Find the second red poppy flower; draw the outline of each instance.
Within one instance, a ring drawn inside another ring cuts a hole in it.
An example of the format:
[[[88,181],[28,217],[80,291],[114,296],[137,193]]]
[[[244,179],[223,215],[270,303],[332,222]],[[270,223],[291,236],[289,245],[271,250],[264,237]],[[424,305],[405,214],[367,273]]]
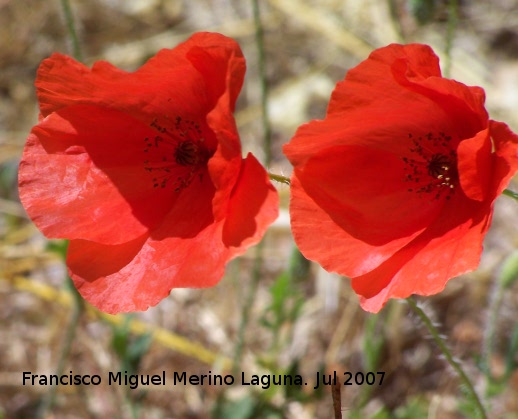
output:
[[[348,72],[344,81],[338,83],[332,95],[326,118],[301,126],[284,151],[293,166],[290,211],[294,239],[305,256],[320,263],[325,269],[351,277],[353,289],[359,294],[362,307],[371,312],[378,312],[389,298],[403,298],[413,294],[430,295],[441,291],[449,279],[472,270],[478,266],[484,237],[491,222],[494,201],[502,192],[518,168],[518,138],[505,124],[490,120],[484,106],[484,90],[441,77],[438,58],[428,46],[415,44],[403,46],[394,44],[374,51],[369,58]]]

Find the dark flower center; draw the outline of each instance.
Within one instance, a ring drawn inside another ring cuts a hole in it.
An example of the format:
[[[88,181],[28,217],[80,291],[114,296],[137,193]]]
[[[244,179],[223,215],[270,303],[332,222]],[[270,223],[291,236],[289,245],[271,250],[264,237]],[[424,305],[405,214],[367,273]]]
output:
[[[408,188],[408,192],[415,192],[419,194],[432,194],[434,201],[444,195],[446,199],[450,199],[458,182],[457,161],[457,155],[451,144],[452,137],[441,132],[437,136],[431,133],[415,138],[410,133],[409,135],[412,145],[410,149],[410,157],[403,157],[405,174],[405,181],[414,185]]]
[[[203,175],[203,170],[214,152],[207,148],[202,130],[196,122],[176,117],[172,130],[159,125],[156,119],[149,125],[160,133],[153,138],[145,137],[145,151],[148,157],[144,162],[144,169],[154,174],[152,181],[155,188],[164,188],[172,184],[175,192],[179,192],[190,185],[198,173],[201,182]]]
[[[198,151],[198,145],[194,141],[190,140],[180,141],[174,153],[175,160],[179,165],[184,166],[193,166],[197,164],[199,160]]]

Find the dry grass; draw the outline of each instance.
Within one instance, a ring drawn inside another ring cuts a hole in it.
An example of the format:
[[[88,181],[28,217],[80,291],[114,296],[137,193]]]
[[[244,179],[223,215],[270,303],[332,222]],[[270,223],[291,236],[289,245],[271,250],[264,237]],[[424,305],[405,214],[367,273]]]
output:
[[[261,322],[273,297],[269,290],[278,276],[287,269],[293,245],[285,215],[288,188],[279,186],[284,214],[265,238],[263,272],[246,331],[242,369],[248,375],[273,369],[283,371],[296,365],[303,377],[313,377],[316,371],[369,370],[368,356],[378,356],[377,370],[387,373],[382,387],[348,387],[341,393],[345,418],[362,405],[362,417],[371,417],[384,406],[390,417],[460,418],[463,398],[456,379],[405,304],[391,303],[376,318],[362,312],[347,280],[330,275],[313,265],[284,303],[300,298],[303,304],[298,315],[274,330]],[[16,193],[16,168],[28,130],[37,120],[37,108],[32,85],[38,63],[54,51],[70,52],[58,0],[0,0],[0,418],[33,417],[50,392],[48,386],[22,386],[22,372],[53,374],[61,356],[64,334],[71,317],[72,296],[64,287],[65,269],[61,258],[48,250],[47,242],[25,216]],[[446,7],[441,6],[429,25],[419,26],[401,0],[395,1],[397,18],[391,17],[387,0],[265,0],[260,3],[264,23],[271,116],[274,132],[272,172],[290,174],[290,168],[280,149],[302,122],[323,116],[329,95],[335,83],[373,48],[397,41],[431,43],[439,53],[445,48]],[[171,47],[197,30],[219,31],[238,40],[249,63],[247,77],[236,115],[245,150],[262,157],[257,55],[250,2],[238,0],[90,0],[72,3],[80,29],[81,43],[88,63],[102,58],[131,71],[162,47]],[[102,386],[62,386],[57,389],[56,404],[47,417],[65,418],[126,417],[161,418],[205,418],[223,397],[231,401],[250,400],[279,408],[285,418],[327,418],[332,416],[331,391],[313,392],[311,384],[292,395],[279,388],[265,390],[242,386],[172,386],[172,382],[143,390],[126,391],[124,387],[107,385],[108,372],[121,368],[121,356],[113,342],[114,330],[122,331],[124,319],[104,315],[89,308],[82,314],[65,368],[77,374],[102,374]],[[174,290],[168,299],[144,313],[136,314],[127,334],[129,345],[148,335],[152,337],[138,368],[142,374],[182,371],[197,374],[227,370],[234,355],[243,298],[249,285],[255,256],[254,249],[228,266],[227,275],[217,287],[204,290]],[[461,2],[460,17],[452,55],[452,76],[466,83],[485,86],[490,114],[518,129],[518,68],[515,57],[518,50],[518,5],[512,1],[487,1]],[[481,394],[487,382],[475,363],[482,350],[488,315],[488,303],[501,262],[518,244],[515,202],[503,196],[499,201],[480,270],[451,282],[443,293],[426,301],[429,309]],[[518,317],[518,292],[516,283],[504,296],[496,336],[496,349],[490,361],[493,374],[501,375],[510,336]],[[506,385],[491,400],[490,418],[518,418],[518,373],[516,369]]]

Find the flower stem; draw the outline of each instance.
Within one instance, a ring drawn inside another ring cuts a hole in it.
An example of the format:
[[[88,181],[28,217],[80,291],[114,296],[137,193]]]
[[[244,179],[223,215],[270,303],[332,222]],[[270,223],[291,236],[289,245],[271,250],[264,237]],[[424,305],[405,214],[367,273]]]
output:
[[[65,281],[65,285],[69,290],[73,297],[71,318],[65,332],[56,370],[56,375],[61,376],[64,370],[71,351],[72,344],[76,336],[77,329],[83,312],[84,307],[82,298],[75,287],[71,278],[67,275]],[[71,8],[68,0],[62,0],[61,3],[70,38],[72,43],[73,55],[77,60],[82,61],[82,56]],[[55,385],[50,387],[49,392],[45,395],[38,413],[40,418],[46,418],[54,405],[57,392],[57,386]]]
[[[510,190],[509,189],[505,189],[502,193],[504,195],[506,195],[518,201],[518,193]]]
[[[481,363],[482,369],[488,378],[492,378],[490,366],[491,355],[492,355],[494,348],[495,336],[497,328],[498,316],[504,295],[505,289],[503,282],[499,280],[494,285],[489,295],[489,306],[488,310],[487,323],[484,329],[484,334],[482,356]]]
[[[484,331],[483,347],[481,363],[482,369],[486,375],[487,381],[490,382],[494,380],[490,365],[491,358],[494,350],[498,322],[503,300],[506,293],[518,279],[518,250],[514,250],[503,262],[500,269],[500,273],[496,279],[489,295],[489,303],[487,321]],[[511,370],[507,369],[506,373],[507,377]]]
[[[487,415],[483,406],[471,382],[458,362],[453,357],[449,349],[444,341],[441,337],[437,329],[433,324],[431,320],[412,298],[407,298],[406,300],[409,305],[418,316],[427,328],[436,343],[450,365],[458,375],[466,391],[466,395],[470,401],[471,404],[478,414],[478,418],[487,419]]]
[[[66,363],[69,357],[72,345],[75,338],[77,329],[83,312],[83,302],[70,277],[67,274],[66,281],[66,286],[73,297],[72,310],[71,318],[65,331],[62,345],[57,367],[55,373],[57,376],[61,376],[65,369]],[[57,391],[57,385],[53,385],[43,399],[39,412],[38,418],[47,418],[49,413],[52,409],[55,402]]]
[[[261,111],[262,117],[263,139],[264,161],[266,168],[271,164],[271,124],[269,118],[268,102],[269,96],[269,92],[266,74],[266,64],[264,42],[264,33],[260,15],[259,0],[252,0],[253,13],[255,29],[255,39],[257,47],[259,78],[261,93]]]
[[[268,174],[270,179],[273,180],[278,181],[276,182],[287,184],[285,185],[290,185],[290,179],[284,176],[271,173],[270,171]]]
[[[392,25],[395,30],[398,42],[402,43],[406,43],[405,40],[405,36],[399,15],[398,8],[398,4],[396,4],[396,0],[388,0],[388,7],[391,21]]]
[[[234,356],[232,372],[233,375],[238,374],[241,367],[241,361],[244,347],[246,331],[250,316],[251,311],[261,276],[261,268],[263,261],[263,240],[256,247],[256,256],[253,267],[252,277],[245,296],[242,308],[241,319],[239,327]]]
[[[69,35],[72,45],[73,56],[79,61],[83,61],[83,57],[81,51],[79,40],[76,29],[69,0],[61,0],[61,3],[64,15],[64,18],[66,22]]]
[[[445,49],[446,61],[444,73],[446,77],[451,77],[451,68],[452,60],[451,53],[453,45],[454,38],[458,20],[458,5],[457,0],[448,0],[448,19],[446,35],[446,44]]]
[[[263,34],[263,28],[260,16],[259,0],[252,0],[255,30],[255,39],[257,47],[258,59],[259,76],[261,91],[261,101],[262,119],[264,160],[265,166],[269,166],[271,159],[271,128],[268,109],[268,90],[265,67],[265,56]],[[263,261],[263,242],[260,242],[256,248],[256,257],[254,263],[252,276],[242,308],[241,318],[235,350],[234,356],[233,373],[237,373],[240,367],[244,347],[245,335],[254,299],[261,276],[261,268]],[[282,176],[274,175],[275,179],[281,181]],[[271,173],[269,178],[273,179]]]

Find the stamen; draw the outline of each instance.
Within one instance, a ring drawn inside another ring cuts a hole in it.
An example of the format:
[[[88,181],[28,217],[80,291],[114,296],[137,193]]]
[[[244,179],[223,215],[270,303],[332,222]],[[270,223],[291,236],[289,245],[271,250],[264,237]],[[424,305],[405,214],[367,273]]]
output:
[[[449,199],[455,188],[458,181],[458,176],[456,167],[457,161],[457,156],[455,151],[451,146],[452,137],[448,136],[441,132],[437,137],[431,133],[416,138],[411,134],[407,135],[411,141],[412,145],[409,150],[415,157],[411,158],[407,157],[403,157],[406,173],[403,181],[413,183],[416,187],[407,188],[409,192],[415,192],[420,195],[425,194],[433,194],[433,200],[439,199],[446,192],[446,199]]]
[[[204,178],[202,169],[206,167],[207,162],[214,152],[208,149],[201,129],[198,123],[177,117],[175,120],[171,131],[159,124],[156,118],[151,122],[150,126],[158,131],[159,135],[144,138],[145,145],[144,152],[148,154],[144,163],[144,170],[156,175],[151,179],[155,188],[165,188],[171,183],[176,193],[189,186],[198,172],[200,181]]]
[[[185,140],[180,142],[177,147],[174,154],[175,160],[178,164],[183,166],[194,165],[198,162],[198,147],[193,141],[189,140]]]

